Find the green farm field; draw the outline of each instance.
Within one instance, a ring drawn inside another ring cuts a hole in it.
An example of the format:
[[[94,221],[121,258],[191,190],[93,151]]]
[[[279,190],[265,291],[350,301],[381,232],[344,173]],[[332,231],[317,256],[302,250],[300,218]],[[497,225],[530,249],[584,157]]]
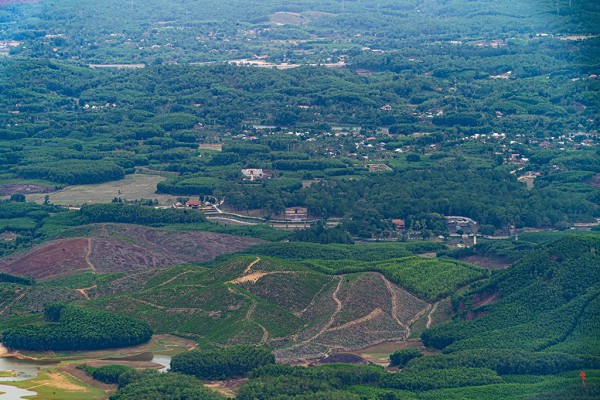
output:
[[[157,175],[135,174],[131,175],[127,175],[123,180],[107,182],[100,184],[69,186],[62,190],[48,194],[50,197],[50,202],[54,204],[66,206],[78,206],[86,204],[107,203],[111,202],[115,197],[119,197],[130,200],[141,199],[157,199],[160,205],[168,206],[173,204],[176,200],[175,196],[160,194],[155,193],[157,184],[167,178]],[[46,194],[32,194],[27,196],[27,200],[39,203],[43,202]]]

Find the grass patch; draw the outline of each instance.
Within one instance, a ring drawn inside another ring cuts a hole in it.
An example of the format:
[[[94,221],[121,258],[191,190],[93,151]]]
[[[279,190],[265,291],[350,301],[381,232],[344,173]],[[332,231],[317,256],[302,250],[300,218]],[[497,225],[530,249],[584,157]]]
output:
[[[124,179],[117,181],[112,181],[100,184],[80,185],[70,186],[57,192],[49,193],[51,203],[59,205],[81,205],[86,204],[109,203],[116,197],[126,198],[130,200],[139,199],[157,199],[161,205],[172,205],[176,200],[175,196],[156,194],[156,185],[167,178],[161,176],[142,174],[133,174],[131,175],[126,175]],[[29,201],[33,201],[40,203],[44,201],[45,194],[32,194],[27,196]]]
[[[343,274],[372,271],[381,273],[393,282],[423,299],[434,301],[449,295],[465,284],[487,277],[488,273],[485,269],[469,264],[449,259],[430,259],[413,256],[376,262],[368,262],[349,260],[323,261],[306,261],[305,264],[318,271],[330,274]]]
[[[78,380],[66,373],[53,368],[42,371],[36,378],[29,380],[13,382],[2,382],[5,384],[37,392],[36,398],[47,400],[101,400],[106,398],[106,393],[102,390]]]

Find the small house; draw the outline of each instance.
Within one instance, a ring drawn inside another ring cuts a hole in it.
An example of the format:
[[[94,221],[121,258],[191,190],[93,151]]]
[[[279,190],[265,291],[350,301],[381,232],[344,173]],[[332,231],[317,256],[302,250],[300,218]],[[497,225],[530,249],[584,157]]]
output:
[[[395,225],[396,229],[401,230],[406,229],[405,222],[403,219],[392,219],[392,224]]]
[[[264,173],[262,169],[242,169],[241,171],[244,180],[248,180],[253,181],[259,179],[263,179],[264,175]]]
[[[299,207],[295,206],[297,207],[290,207],[285,209],[285,220],[296,221],[306,221],[308,217],[308,212],[307,208],[303,207]]]
[[[191,199],[186,202],[186,207],[194,209],[198,209],[201,208],[202,204],[201,203],[198,199]]]

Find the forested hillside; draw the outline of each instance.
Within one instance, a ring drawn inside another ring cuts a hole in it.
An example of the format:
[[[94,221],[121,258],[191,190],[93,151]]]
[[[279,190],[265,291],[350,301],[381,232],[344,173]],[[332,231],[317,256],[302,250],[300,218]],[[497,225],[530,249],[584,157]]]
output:
[[[600,2],[581,0],[293,0],[127,0],[0,0],[0,339],[10,357],[44,358],[31,377],[17,365],[0,369],[0,394],[16,386],[36,392],[39,398],[83,400],[185,399],[298,400],[404,400],[465,399],[590,400],[600,398],[600,69]]]
[[[566,237],[530,254],[510,268],[499,274],[483,287],[456,299],[455,307],[464,320],[432,329],[423,334],[424,343],[450,353],[471,349],[485,348],[539,351],[558,351],[574,354],[600,355],[600,346],[594,326],[598,325],[600,269],[599,242],[597,237]]]

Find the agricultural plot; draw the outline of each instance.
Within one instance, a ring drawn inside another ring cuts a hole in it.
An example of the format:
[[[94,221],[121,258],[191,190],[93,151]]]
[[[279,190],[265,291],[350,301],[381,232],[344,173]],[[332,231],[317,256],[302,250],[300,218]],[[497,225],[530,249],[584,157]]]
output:
[[[350,260],[334,261],[307,261],[306,264],[317,270],[331,274],[337,274],[366,271],[374,271],[382,273],[385,277],[418,297],[427,301],[435,301],[455,292],[458,288],[472,282],[486,277],[489,273],[482,268],[469,264],[449,259],[431,259],[416,257],[403,257],[405,258],[394,259],[377,262],[363,262]]]
[[[285,358],[293,354],[305,357],[322,353],[325,348],[354,349],[389,340],[400,340],[409,336],[411,323],[431,306],[393,283],[378,272],[368,272],[337,275],[325,274],[310,268],[305,263],[252,256],[238,256],[223,262],[211,269],[199,268],[192,265],[181,265],[150,276],[143,285],[145,289],[119,295],[97,298],[86,304],[91,307],[110,310],[139,317],[147,321],[158,333],[171,332],[198,337],[203,342],[215,344],[264,344],[280,349],[278,355]],[[111,285],[124,278],[118,278],[106,284]]]
[[[176,201],[176,197],[168,195],[160,194],[156,194],[156,185],[167,178],[157,175],[133,174],[131,175],[126,175],[123,180],[106,182],[101,184],[83,185],[70,186],[58,191],[46,194],[31,194],[27,196],[27,200],[42,203],[46,195],[49,195],[51,203],[59,205],[70,206],[78,206],[86,204],[94,204],[109,203],[115,198],[119,197],[130,200],[141,199],[157,199],[160,205],[173,205]]]

